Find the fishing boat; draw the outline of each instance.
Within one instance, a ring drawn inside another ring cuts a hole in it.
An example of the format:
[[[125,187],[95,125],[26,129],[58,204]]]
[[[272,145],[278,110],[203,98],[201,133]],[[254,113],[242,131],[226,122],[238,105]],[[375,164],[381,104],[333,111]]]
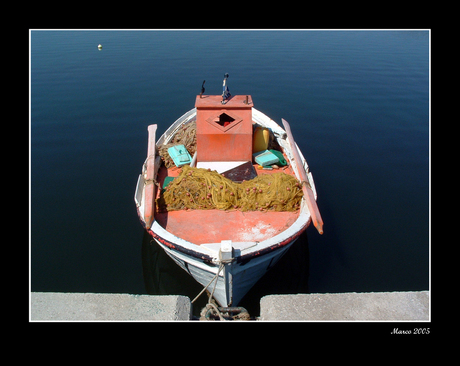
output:
[[[251,95],[230,95],[227,88],[222,95],[196,95],[195,107],[178,118],[160,137],[156,139],[157,124],[148,125],[148,153],[137,182],[134,198],[141,223],[156,242],[180,267],[196,280],[221,307],[235,307],[250,289],[284,254],[312,221],[320,234],[323,234],[323,222],[316,203],[317,194],[313,178],[306,161],[295,142],[288,122],[282,119],[284,129],[266,115],[255,108]],[[195,151],[190,153],[185,145],[171,146],[168,150],[175,163],[167,167],[159,153],[166,146],[174,145],[174,136],[193,124],[196,128],[195,134],[196,142]],[[264,201],[266,195],[272,191],[272,195],[290,193],[296,191],[297,204],[292,204],[289,210],[279,206],[290,204],[284,199]],[[279,183],[276,189],[268,182],[264,192],[255,182],[262,178],[271,179],[289,180],[291,189]],[[182,186],[193,183],[189,180],[199,175],[199,193],[194,193],[192,188]],[[181,192],[183,205],[171,208]],[[233,201],[228,205],[221,206],[224,196]],[[246,209],[239,205],[240,198],[245,200]],[[168,194],[172,197],[168,205],[164,200]],[[176,193],[169,192],[172,186],[176,186]],[[273,163],[273,154],[279,159]],[[225,183],[215,183],[219,178]],[[186,208],[188,200],[192,206]],[[275,148],[269,149],[270,142]]]

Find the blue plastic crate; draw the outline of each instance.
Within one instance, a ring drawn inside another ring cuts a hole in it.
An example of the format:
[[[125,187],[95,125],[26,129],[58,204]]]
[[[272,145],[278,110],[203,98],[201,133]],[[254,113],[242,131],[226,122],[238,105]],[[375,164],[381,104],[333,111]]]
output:
[[[192,159],[189,153],[185,147],[184,145],[177,145],[172,147],[168,148],[168,152],[170,156],[173,160],[176,166],[179,167],[188,164],[190,164]]]
[[[275,164],[279,162],[279,160],[277,156],[271,152],[267,150],[259,152],[253,154],[253,156],[255,160],[255,162],[262,166],[265,166]]]

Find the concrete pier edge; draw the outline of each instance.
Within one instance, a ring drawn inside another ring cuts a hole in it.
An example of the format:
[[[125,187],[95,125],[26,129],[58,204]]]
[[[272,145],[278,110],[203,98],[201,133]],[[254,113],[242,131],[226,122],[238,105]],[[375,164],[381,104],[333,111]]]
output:
[[[189,320],[191,316],[191,303],[189,298],[185,296],[158,296],[123,294],[89,293],[63,293],[41,292],[31,292],[30,297],[30,320],[35,321],[146,321],[174,321]]]
[[[268,295],[261,298],[259,321],[429,321],[430,315],[430,298],[428,290],[417,292],[383,292],[361,293],[332,293],[281,295]],[[120,294],[30,292],[30,321],[186,321],[191,319],[192,305],[189,297],[172,295],[164,296]]]
[[[260,320],[265,321],[380,321],[429,321],[430,310],[430,299],[428,290],[418,292],[382,292],[360,293],[332,293],[285,295],[271,295],[262,297],[260,301]]]

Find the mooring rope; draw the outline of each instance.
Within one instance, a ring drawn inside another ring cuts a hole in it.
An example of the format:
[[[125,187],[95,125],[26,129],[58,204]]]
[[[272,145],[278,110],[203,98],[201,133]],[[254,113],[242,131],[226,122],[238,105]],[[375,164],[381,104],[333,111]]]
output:
[[[215,279],[215,282],[212,290],[209,295],[207,304],[205,306],[200,313],[204,314],[211,308],[214,310],[221,320],[226,320],[222,315],[217,306],[211,302],[217,285],[218,279],[218,277],[220,273],[224,268],[225,264],[231,263],[233,261],[233,257],[229,259],[221,259],[217,262],[219,263],[219,267],[216,273],[213,277],[209,282],[191,302],[193,304],[203,293],[212,283]]]
[[[217,306],[209,302],[208,302],[205,307],[202,311],[201,313],[204,314],[206,314],[209,308],[211,308],[216,312],[219,317],[220,320],[222,321],[226,321],[226,320],[222,315]]]
[[[161,189],[160,185],[159,184],[155,178],[149,179],[146,178],[147,167],[147,163],[149,159],[154,158],[155,160],[155,154],[151,154],[147,156],[142,167],[142,174],[144,178],[145,185],[147,185],[153,183],[159,188]]]
[[[233,258],[229,258],[231,259],[222,259],[218,260],[219,266],[218,270],[216,274],[209,282],[200,292],[191,302],[193,304],[201,295],[211,284],[219,275],[222,269],[224,268],[225,264],[231,263],[233,260]],[[210,298],[212,298],[213,295],[217,284],[217,279],[212,290]]]
[[[211,284],[219,275],[221,270],[223,269],[224,265],[221,260],[220,262],[219,260],[219,268],[216,274],[197,296],[191,301],[192,305]],[[213,293],[217,283],[217,279],[213,290]]]

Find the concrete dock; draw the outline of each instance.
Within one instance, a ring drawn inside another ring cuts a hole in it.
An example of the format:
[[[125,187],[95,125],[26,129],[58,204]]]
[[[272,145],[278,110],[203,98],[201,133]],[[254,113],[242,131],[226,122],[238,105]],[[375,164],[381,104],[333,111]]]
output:
[[[406,321],[410,320],[423,321],[429,321],[429,291],[419,292],[391,292],[361,293],[270,295],[260,299],[260,321]],[[186,321],[191,319],[192,304],[187,296],[163,296],[116,294],[72,293],[49,293],[31,292],[30,297],[30,321],[180,321]]]
[[[308,321],[388,321],[429,320],[429,291],[420,292],[388,292],[366,293],[339,293],[284,295],[272,295],[263,297],[260,302],[260,320],[267,321],[297,321],[301,320]]]
[[[86,293],[55,293],[31,292],[31,320],[50,321],[58,320],[65,321],[148,321],[152,320],[161,321],[189,320],[191,316],[191,303],[189,298],[185,296],[161,296],[118,294]]]

